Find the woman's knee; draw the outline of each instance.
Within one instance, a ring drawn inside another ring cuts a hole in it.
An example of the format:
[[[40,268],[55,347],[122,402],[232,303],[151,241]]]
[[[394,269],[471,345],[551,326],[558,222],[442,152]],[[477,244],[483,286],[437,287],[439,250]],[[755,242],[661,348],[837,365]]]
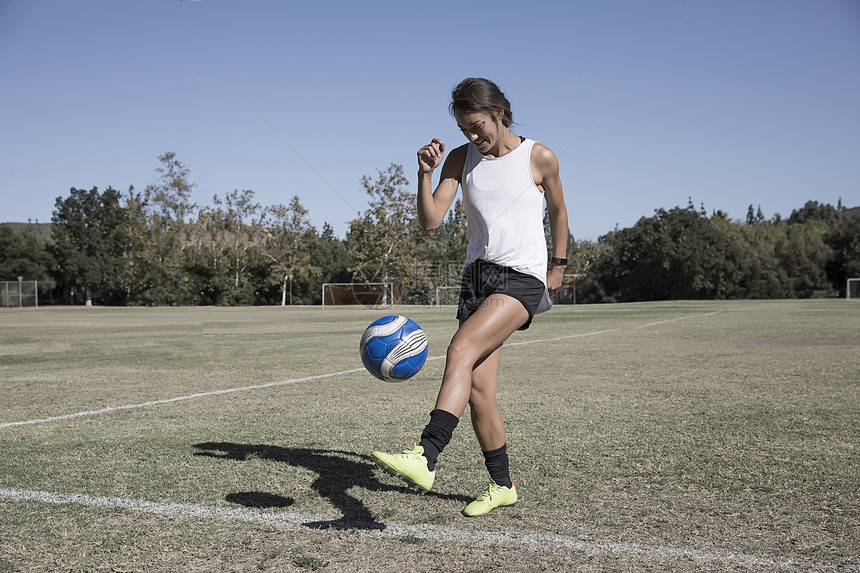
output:
[[[452,340],[447,349],[446,358],[446,363],[472,367],[476,363],[479,358],[476,345],[464,337],[455,336]]]

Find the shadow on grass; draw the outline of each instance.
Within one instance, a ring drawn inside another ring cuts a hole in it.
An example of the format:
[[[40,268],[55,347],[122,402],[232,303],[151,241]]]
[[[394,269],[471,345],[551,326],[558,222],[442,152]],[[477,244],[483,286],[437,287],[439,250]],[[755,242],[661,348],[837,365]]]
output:
[[[306,527],[317,529],[385,529],[385,524],[377,521],[363,502],[348,494],[349,489],[356,486],[373,491],[404,491],[406,486],[395,486],[379,482],[374,475],[375,464],[371,460],[370,456],[347,451],[284,447],[268,445],[238,444],[225,442],[207,442],[193,445],[198,451],[192,455],[244,461],[250,459],[270,460],[308,469],[318,475],[311,486],[319,495],[328,499],[342,514],[340,519],[303,523]],[[293,499],[266,492],[231,492],[225,499],[233,503],[256,508],[288,507],[294,503]],[[464,502],[472,501],[466,496],[428,492],[427,496]]]
[[[282,508],[291,506],[296,501],[292,498],[285,497],[266,492],[252,491],[254,492],[238,492],[229,494],[225,497],[226,501],[247,507],[264,509],[267,508]]]

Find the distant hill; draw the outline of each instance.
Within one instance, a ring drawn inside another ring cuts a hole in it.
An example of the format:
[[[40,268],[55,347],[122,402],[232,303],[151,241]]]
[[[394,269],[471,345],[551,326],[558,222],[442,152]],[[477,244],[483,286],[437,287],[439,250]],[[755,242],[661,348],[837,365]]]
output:
[[[47,243],[51,243],[51,231],[52,223],[32,223]],[[10,226],[14,230],[19,233],[23,232],[31,223],[7,222],[9,223],[0,223],[1,224]]]

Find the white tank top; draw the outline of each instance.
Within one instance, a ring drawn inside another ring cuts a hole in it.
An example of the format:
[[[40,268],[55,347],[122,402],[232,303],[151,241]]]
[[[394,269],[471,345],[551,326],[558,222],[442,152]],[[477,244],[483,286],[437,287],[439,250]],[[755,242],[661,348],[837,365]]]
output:
[[[535,277],[546,285],[547,261],[547,246],[543,223],[544,195],[535,183],[531,171],[530,155],[535,141],[526,138],[516,149],[498,158],[484,157],[473,143],[469,143],[461,182],[468,227],[468,242],[466,265],[480,258]],[[546,293],[538,312],[543,312],[552,306]]]

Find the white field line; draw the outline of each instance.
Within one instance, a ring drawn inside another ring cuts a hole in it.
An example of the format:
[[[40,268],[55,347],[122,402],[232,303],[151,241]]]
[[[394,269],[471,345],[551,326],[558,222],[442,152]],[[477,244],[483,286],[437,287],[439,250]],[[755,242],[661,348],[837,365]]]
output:
[[[281,381],[235,388],[203,392],[165,399],[155,400],[134,404],[109,407],[96,410],[85,411],[51,417],[21,421],[0,423],[0,429],[8,427],[41,423],[64,420],[85,416],[99,415],[124,410],[134,409],[175,402],[218,395],[285,385],[332,377],[364,371],[364,367],[354,369]]]
[[[0,429],[16,426],[28,425],[66,420],[80,417],[100,415],[125,410],[136,409],[194,399],[252,390],[267,388],[334,377],[364,371],[363,367],[336,372],[242,387],[203,392],[164,399],[155,400],[134,404],[107,407],[95,410],[84,411],[50,417],[19,421],[0,423]],[[632,327],[622,327],[591,332],[557,337],[507,343],[503,346],[516,346],[565,340],[598,335],[626,330],[636,330],[692,318],[712,316],[723,311],[717,311],[708,313],[683,316],[677,318],[654,322]],[[428,358],[429,361],[445,358],[445,354]]]
[[[706,317],[718,314],[724,311],[715,311],[709,313],[690,315],[645,324],[633,327],[621,327],[586,333],[534,340],[524,341],[509,343],[505,343],[504,346],[514,346],[538,343],[557,341],[579,338],[627,330],[637,330],[659,325],[675,322],[692,318]]]
[[[632,543],[623,543],[567,537],[562,535],[508,531],[499,532],[462,530],[455,527],[396,523],[376,524],[377,528],[362,528],[362,524],[351,524],[333,520],[339,529],[350,528],[351,532],[367,536],[386,537],[414,537],[429,540],[470,544],[483,543],[561,551],[568,550],[595,554],[621,554],[656,560],[679,560],[722,563],[749,568],[766,568],[773,570],[858,571],[855,567],[837,567],[798,561],[788,558],[705,551]],[[18,502],[35,502],[53,504],[75,504],[90,507],[132,511],[160,516],[263,523],[297,528],[304,527],[314,529],[313,524],[331,522],[324,517],[267,510],[174,503],[160,503],[141,499],[97,496],[0,488],[0,498]]]

